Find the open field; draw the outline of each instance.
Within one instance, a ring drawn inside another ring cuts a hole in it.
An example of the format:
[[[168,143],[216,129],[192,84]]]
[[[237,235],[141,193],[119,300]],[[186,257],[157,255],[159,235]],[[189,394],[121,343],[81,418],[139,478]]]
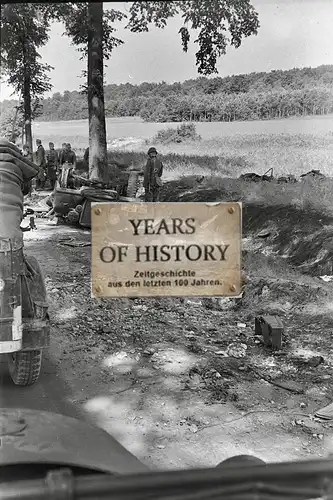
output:
[[[262,174],[272,167],[276,176],[293,174],[297,177],[313,169],[318,169],[329,177],[333,177],[333,116],[259,122],[209,123],[196,123],[196,131],[202,136],[202,140],[176,144],[156,144],[152,136],[159,130],[170,126],[175,127],[180,124],[156,124],[146,123],[130,118],[108,120],[109,158],[137,167],[144,167],[148,145],[155,145],[161,155],[165,169],[163,176],[165,182],[183,177],[193,176],[184,180],[189,189],[198,189],[196,176],[206,176],[200,187],[201,193],[213,187],[219,192],[221,201],[228,199],[238,200],[247,203],[256,202],[263,205],[287,205],[304,209],[310,208],[332,213],[333,180],[314,181],[309,180],[295,184],[261,183],[257,184],[244,182],[236,178],[242,173],[251,172]],[[75,122],[49,122],[38,124],[39,136],[45,143],[51,136],[57,147],[64,141],[70,140],[79,157],[83,156],[84,148],[87,144],[87,123],[82,120]],[[213,136],[219,132],[223,133],[223,137]],[[110,134],[115,139],[110,143]]]
[[[292,134],[296,134],[300,133],[307,134],[322,135],[331,131],[333,133],[333,115],[327,115],[325,116],[313,116],[301,118],[294,118],[275,120],[261,120],[238,122],[196,122],[197,133],[205,140],[217,137],[221,138],[229,136],[239,135],[266,134],[279,134],[283,133]],[[180,123],[155,123],[145,122],[141,119],[136,117],[126,117],[122,118],[106,118],[107,134],[109,140],[123,138],[137,138],[148,139],[155,135],[158,131],[171,127],[177,127]],[[33,125],[33,131],[36,136],[38,135],[41,139],[48,140],[49,135],[59,137],[60,142],[67,137],[71,139],[75,137],[82,142],[76,146],[85,147],[88,139],[88,124],[87,120],[76,120],[74,121],[44,122],[35,122]]]
[[[196,123],[196,129],[202,140],[179,144],[162,145],[154,143],[163,157],[163,161],[166,168],[165,178],[192,174],[226,176],[238,176],[242,173],[251,171],[262,174],[273,166],[275,175],[283,175],[291,173],[297,176],[312,169],[319,169],[325,174],[331,177],[333,170],[333,116],[298,119],[224,123]],[[160,130],[170,127],[175,127],[180,124],[145,123],[132,119],[108,119],[108,146],[111,156],[115,155],[126,163],[131,163],[137,166],[144,166],[148,144],[153,144],[153,137]],[[35,123],[34,136],[41,138],[45,145],[51,139],[58,148],[62,142],[71,142],[73,148],[79,156],[83,155],[84,148],[88,146],[88,127],[84,120],[73,122],[55,122]]]

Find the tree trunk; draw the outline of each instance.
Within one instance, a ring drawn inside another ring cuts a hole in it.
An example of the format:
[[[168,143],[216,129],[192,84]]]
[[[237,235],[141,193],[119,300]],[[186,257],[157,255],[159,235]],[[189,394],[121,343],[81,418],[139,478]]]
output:
[[[25,130],[24,123],[23,121],[21,133],[22,137],[22,145],[26,144],[25,143]]]
[[[26,143],[29,147],[31,152],[33,151],[32,132],[31,119],[31,106],[30,83],[30,79],[28,59],[27,49],[25,41],[23,43],[23,60],[24,76],[23,91],[24,113],[24,124]]]
[[[15,111],[15,112],[12,124],[12,130],[11,137],[10,141],[14,143],[16,143],[17,136],[16,133],[15,128],[16,130],[16,125],[18,113],[18,106],[16,106]]]
[[[102,23],[103,17],[103,2],[97,2],[95,3],[88,3],[88,100],[89,126],[89,178],[103,182],[107,182],[107,155],[106,132],[104,95],[103,76],[103,49],[102,45],[103,35],[103,27]]]
[[[32,131],[31,120],[31,106],[30,87],[30,83],[29,81],[28,86],[29,90],[28,93],[24,92],[24,124],[26,143],[28,145],[31,152],[33,151]]]

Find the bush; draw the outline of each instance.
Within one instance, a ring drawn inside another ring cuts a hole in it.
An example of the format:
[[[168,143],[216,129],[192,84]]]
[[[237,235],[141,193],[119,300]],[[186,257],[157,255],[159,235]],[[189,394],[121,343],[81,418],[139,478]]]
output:
[[[184,123],[176,128],[168,128],[164,130],[159,131],[155,137],[154,136],[153,142],[161,143],[165,144],[176,143],[180,143],[186,141],[202,140],[201,138],[196,132],[196,126],[192,123],[188,124]]]

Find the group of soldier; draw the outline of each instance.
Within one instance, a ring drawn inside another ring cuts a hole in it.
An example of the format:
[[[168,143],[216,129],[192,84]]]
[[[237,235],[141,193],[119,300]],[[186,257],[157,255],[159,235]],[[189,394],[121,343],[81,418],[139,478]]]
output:
[[[23,146],[22,154],[35,163],[39,168],[39,172],[36,178],[36,190],[43,190],[48,179],[49,181],[51,190],[53,191],[64,164],[72,164],[75,171],[77,159],[75,152],[71,149],[71,144],[67,143],[62,143],[62,148],[59,152],[55,150],[54,142],[49,142],[49,148],[46,153],[40,139],[36,139],[36,144],[37,148],[34,155],[31,152],[28,145]],[[150,202],[154,202],[159,201],[162,184],[163,165],[158,156],[157,150],[152,146],[148,151],[148,156],[146,165],[144,169],[144,177],[145,201]],[[89,148],[87,148],[84,155],[84,162],[88,163],[89,159]]]
[[[24,145],[23,148],[22,154],[35,163],[39,167],[39,172],[36,178],[36,190],[44,190],[47,181],[49,180],[51,190],[53,191],[58,177],[61,172],[62,166],[66,163],[72,164],[75,169],[76,165],[76,154],[71,148],[71,144],[67,143],[63,143],[60,151],[58,152],[55,148],[54,143],[49,142],[49,150],[46,152],[40,139],[36,139],[36,146],[37,146],[34,156],[28,145]]]

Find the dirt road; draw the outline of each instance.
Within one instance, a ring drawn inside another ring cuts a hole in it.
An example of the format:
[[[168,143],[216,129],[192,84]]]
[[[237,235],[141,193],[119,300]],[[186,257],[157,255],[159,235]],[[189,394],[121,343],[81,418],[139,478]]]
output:
[[[57,368],[56,360],[52,356],[52,352],[46,354],[43,364],[43,370],[39,381],[37,385],[26,388],[14,387],[8,374],[7,361],[5,356],[1,357],[0,367],[1,387],[0,391],[1,407],[16,407],[36,409],[45,411],[49,411],[70,416],[76,418],[82,418],[82,413],[78,408],[71,404],[67,403],[68,393],[68,388],[61,377],[61,373]]]
[[[9,376],[6,356],[0,356],[0,395],[2,407],[19,407],[30,408],[54,412],[78,418],[83,418],[83,413],[78,406],[70,403],[70,390],[68,385],[62,377],[62,371],[57,358],[57,346],[58,340],[52,334],[52,341],[51,348],[45,354],[43,361],[43,369],[39,380],[37,384],[31,387],[23,388],[14,386]],[[43,251],[39,251],[40,240],[45,234],[39,223],[40,232],[34,233],[25,233],[25,241],[26,253],[37,257],[44,270],[49,264],[57,266],[57,262],[54,258],[51,262],[47,254],[49,250]],[[49,236],[50,227],[46,225],[46,232]]]
[[[224,305],[215,306],[213,301],[166,299],[134,300],[120,299],[108,301],[90,298],[90,233],[37,219],[38,230],[25,234],[26,253],[36,256],[43,269],[49,298],[52,327],[52,343],[44,362],[42,377],[35,387],[24,389],[13,388],[6,374],[6,367],[2,364],[1,402],[3,406],[22,406],[54,411],[90,420],[107,430],[140,459],[152,468],[181,468],[197,466],[213,466],[227,457],[240,453],[251,453],[268,461],[277,461],[324,456],[332,450],[332,424],[318,422],[312,416],[316,409],[329,402],[333,367],[328,363],[321,383],[308,384],[307,379],[294,376],[296,372],[288,365],[288,377],[294,381],[288,390],[279,388],[251,372],[249,358],[261,369],[274,373],[285,362],[264,350],[253,334],[252,316],[246,308],[237,312]],[[247,357],[240,359],[223,356],[227,346],[234,341],[247,344]],[[289,315],[290,333],[298,328]],[[67,245],[80,241],[84,246],[75,248]],[[304,380],[306,387],[298,391]]]

